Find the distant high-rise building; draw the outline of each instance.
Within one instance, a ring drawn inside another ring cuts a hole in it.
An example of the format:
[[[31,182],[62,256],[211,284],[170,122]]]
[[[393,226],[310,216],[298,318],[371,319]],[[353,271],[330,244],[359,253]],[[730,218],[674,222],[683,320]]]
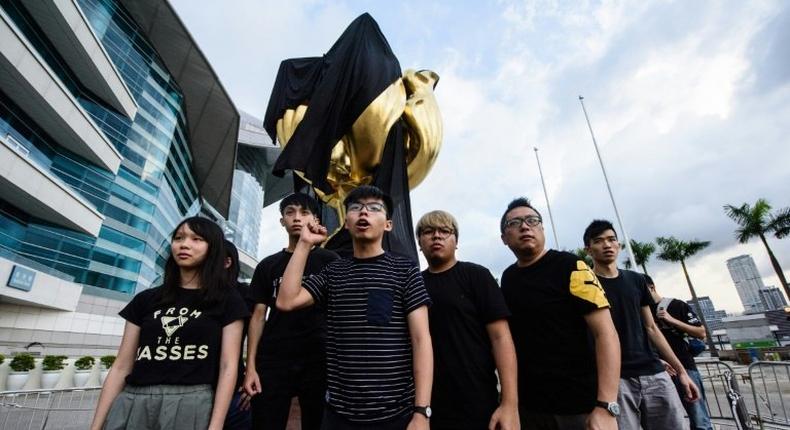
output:
[[[787,306],[787,302],[782,292],[779,288],[771,286],[767,288],[760,290],[760,294],[764,305],[765,310],[772,310],[781,309]]]
[[[727,266],[745,311],[747,314],[763,312],[765,307],[760,291],[766,288],[752,258],[750,255],[742,255],[727,260]]]
[[[726,312],[722,310],[716,310],[714,305],[709,296],[700,296],[698,299],[702,312],[695,306],[692,300],[688,300],[687,303],[697,314],[702,314],[708,324],[708,326],[711,331],[723,328],[722,319],[727,316]]]

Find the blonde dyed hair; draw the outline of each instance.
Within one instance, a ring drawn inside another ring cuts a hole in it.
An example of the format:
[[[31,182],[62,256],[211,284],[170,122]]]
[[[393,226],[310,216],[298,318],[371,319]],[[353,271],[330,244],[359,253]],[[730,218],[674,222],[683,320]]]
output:
[[[434,210],[423,215],[419,220],[415,229],[415,233],[418,239],[421,233],[424,228],[451,228],[457,241],[458,239],[459,232],[457,220],[448,212],[441,210]]]

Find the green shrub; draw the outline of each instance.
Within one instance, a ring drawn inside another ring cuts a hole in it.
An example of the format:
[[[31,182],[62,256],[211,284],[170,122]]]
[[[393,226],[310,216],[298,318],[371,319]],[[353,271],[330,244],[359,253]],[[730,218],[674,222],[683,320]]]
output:
[[[26,353],[22,353],[15,355],[10,364],[11,370],[18,372],[22,372],[32,370],[35,366],[35,361],[34,357],[30,354]]]
[[[43,360],[42,365],[42,369],[45,371],[54,371],[61,370],[65,367],[64,360],[68,358],[65,356],[46,355]]]
[[[95,362],[95,358],[91,356],[84,356],[79,358],[79,359],[75,361],[75,367],[79,370],[88,370],[92,368]]]
[[[117,356],[113,355],[105,355],[100,358],[101,363],[103,364],[105,368],[109,369],[113,364]]]
[[[0,354],[0,365],[2,365],[3,364],[5,360],[5,356],[2,354]]]

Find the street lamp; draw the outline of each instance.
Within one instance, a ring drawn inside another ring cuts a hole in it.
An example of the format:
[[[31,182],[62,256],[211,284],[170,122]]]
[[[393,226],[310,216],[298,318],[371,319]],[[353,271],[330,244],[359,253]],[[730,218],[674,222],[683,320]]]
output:
[[[538,167],[547,207],[552,229],[555,242],[555,246],[558,251],[560,246],[556,229],[555,222],[554,222],[550,205],[549,198],[546,187],[538,154],[538,148],[534,146],[534,149]]]
[[[605,181],[619,226],[623,234],[629,259],[631,266],[635,269],[638,267],[636,263],[633,250],[626,230],[623,222],[616,205],[602,157],[595,138],[587,112],[583,101],[584,97],[580,95],[578,97],[584,113],[596,152],[598,157]]]

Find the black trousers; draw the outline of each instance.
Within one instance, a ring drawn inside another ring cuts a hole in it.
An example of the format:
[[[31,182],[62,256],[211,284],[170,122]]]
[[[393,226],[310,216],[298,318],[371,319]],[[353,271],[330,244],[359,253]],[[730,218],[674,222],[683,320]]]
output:
[[[326,388],[325,366],[323,361],[312,361],[304,362],[299,361],[290,363],[262,364],[257,367],[261,385],[261,393],[253,397],[251,404],[253,429],[278,430],[286,430],[292,398],[297,396],[301,411],[301,422],[303,430],[320,430],[324,408]]]

